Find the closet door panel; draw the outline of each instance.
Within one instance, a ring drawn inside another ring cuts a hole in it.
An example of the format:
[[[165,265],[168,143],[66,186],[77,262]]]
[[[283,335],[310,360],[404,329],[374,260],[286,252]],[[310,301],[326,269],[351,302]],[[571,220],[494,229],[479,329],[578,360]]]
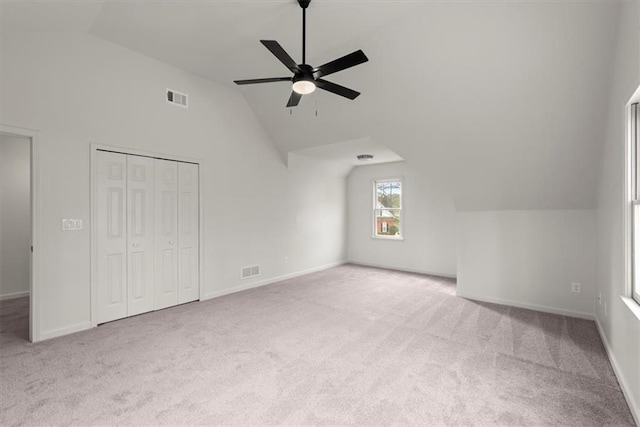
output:
[[[155,293],[156,297],[155,309],[161,309],[178,304],[178,163],[173,161],[154,159],[155,169],[155,224],[156,228],[155,245],[155,260],[156,280]]]
[[[179,271],[179,282],[178,299],[179,303],[185,303],[199,299],[199,191],[198,165],[189,163],[178,163],[178,178],[179,188],[178,201],[179,211],[178,215]]]
[[[128,268],[127,272],[128,286],[128,316],[135,315],[154,310],[154,220],[153,216],[154,202],[154,162],[152,158],[131,155],[127,155],[127,193],[128,205],[127,212],[128,234]]]
[[[101,151],[97,151],[97,211],[96,220],[97,242],[97,286],[98,310],[97,314],[98,324],[126,317],[127,313],[127,230],[126,213],[127,205],[126,201],[127,181],[126,155]]]

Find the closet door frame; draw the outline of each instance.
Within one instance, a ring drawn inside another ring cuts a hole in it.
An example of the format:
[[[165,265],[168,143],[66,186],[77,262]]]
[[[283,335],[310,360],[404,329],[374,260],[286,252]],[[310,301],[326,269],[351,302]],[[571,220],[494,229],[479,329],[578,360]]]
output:
[[[98,199],[97,194],[97,183],[98,151],[104,151],[129,155],[142,156],[180,162],[190,163],[198,165],[198,178],[199,186],[198,190],[199,232],[199,296],[198,300],[204,300],[204,273],[203,214],[203,186],[202,173],[204,165],[202,159],[178,155],[139,150],[129,148],[92,143],[90,148],[91,206],[90,224],[91,232],[91,260],[90,293],[91,306],[90,310],[91,326],[95,328],[98,324],[98,287],[97,268],[98,252],[96,219],[97,221],[97,203]]]

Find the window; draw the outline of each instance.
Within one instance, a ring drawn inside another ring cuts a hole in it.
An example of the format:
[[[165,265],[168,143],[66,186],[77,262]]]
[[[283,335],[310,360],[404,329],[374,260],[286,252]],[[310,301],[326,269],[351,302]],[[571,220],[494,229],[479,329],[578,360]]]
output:
[[[631,214],[631,255],[632,259],[631,266],[632,275],[631,277],[632,295],[635,300],[640,303],[640,143],[639,139],[640,113],[639,103],[631,104],[630,129],[630,152],[629,150],[631,168],[630,179],[630,190],[631,200],[630,204]]]
[[[374,181],[373,202],[373,237],[378,238],[395,239],[402,240],[402,181],[399,179],[391,179],[389,180],[378,180]]]

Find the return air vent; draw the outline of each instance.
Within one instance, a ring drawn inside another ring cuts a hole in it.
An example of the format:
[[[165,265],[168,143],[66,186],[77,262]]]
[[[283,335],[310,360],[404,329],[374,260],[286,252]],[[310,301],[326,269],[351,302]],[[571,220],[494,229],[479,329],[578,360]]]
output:
[[[166,93],[166,98],[167,102],[184,108],[188,108],[188,95],[183,93],[178,92],[167,88]]]
[[[245,279],[257,276],[261,275],[260,274],[260,265],[253,265],[255,266],[250,266],[242,267],[241,270],[241,279]]]

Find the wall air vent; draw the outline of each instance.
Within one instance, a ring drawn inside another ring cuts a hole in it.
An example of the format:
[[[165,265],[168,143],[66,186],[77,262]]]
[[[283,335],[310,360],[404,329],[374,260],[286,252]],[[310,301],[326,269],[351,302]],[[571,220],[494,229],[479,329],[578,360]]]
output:
[[[255,266],[250,266],[242,267],[241,270],[241,279],[245,279],[258,276],[260,275],[260,265],[253,265]]]
[[[186,94],[169,89],[166,89],[166,101],[171,104],[177,105],[184,108],[188,108],[188,95]]]

